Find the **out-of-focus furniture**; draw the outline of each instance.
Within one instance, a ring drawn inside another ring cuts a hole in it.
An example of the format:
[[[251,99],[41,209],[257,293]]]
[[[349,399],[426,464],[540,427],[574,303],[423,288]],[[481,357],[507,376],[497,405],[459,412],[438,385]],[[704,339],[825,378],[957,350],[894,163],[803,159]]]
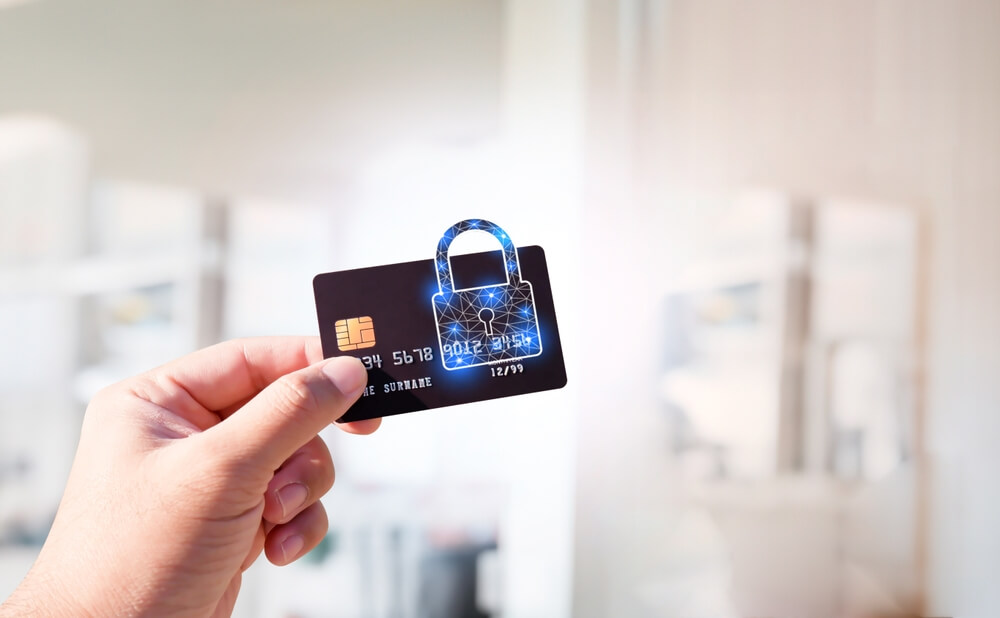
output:
[[[741,614],[839,615],[845,612],[905,612],[917,609],[923,556],[920,391],[921,338],[919,312],[921,243],[919,221],[912,210],[884,204],[838,199],[796,199],[778,192],[751,192],[739,197],[714,223],[694,266],[668,290],[664,312],[666,339],[661,391],[672,430],[672,446],[695,503],[711,511],[731,550],[733,596]],[[891,534],[872,535],[871,530],[892,530]]]

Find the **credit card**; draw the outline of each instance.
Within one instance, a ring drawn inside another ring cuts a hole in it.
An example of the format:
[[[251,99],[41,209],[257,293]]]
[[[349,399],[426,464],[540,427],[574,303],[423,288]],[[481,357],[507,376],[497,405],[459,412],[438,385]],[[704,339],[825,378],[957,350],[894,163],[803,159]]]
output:
[[[515,247],[502,229],[485,220],[468,220],[451,227],[440,241],[436,257],[432,259],[320,274],[313,281],[324,357],[350,355],[360,358],[369,372],[365,393],[339,421],[348,422],[561,388],[567,379],[544,251],[539,246]],[[455,236],[476,229],[492,233],[504,247],[499,251],[449,256],[448,249]]]

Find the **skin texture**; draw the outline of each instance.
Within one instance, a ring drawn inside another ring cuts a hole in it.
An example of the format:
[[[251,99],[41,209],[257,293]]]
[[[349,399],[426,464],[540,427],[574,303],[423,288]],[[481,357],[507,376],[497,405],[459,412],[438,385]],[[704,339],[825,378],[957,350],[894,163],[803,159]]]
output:
[[[78,450],[54,524],[37,561],[18,589],[0,608],[0,616],[230,616],[239,590],[242,574],[263,552],[274,565],[287,565],[315,547],[327,532],[327,517],[319,498],[333,486],[334,469],[330,454],[317,433],[342,415],[360,395],[368,376],[359,360],[347,357],[324,360],[317,338],[282,337],[231,341],[207,348],[100,391],[87,408]],[[348,432],[366,434],[377,430],[380,420],[341,425]]]

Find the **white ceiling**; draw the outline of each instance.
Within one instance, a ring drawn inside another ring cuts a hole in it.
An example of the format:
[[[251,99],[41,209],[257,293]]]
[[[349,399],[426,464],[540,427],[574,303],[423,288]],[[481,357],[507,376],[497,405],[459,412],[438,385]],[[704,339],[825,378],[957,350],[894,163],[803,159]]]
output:
[[[403,144],[480,140],[498,130],[501,36],[501,1],[370,1],[200,2],[181,0],[134,2],[46,0],[0,9],[0,113],[39,112],[53,116],[80,130],[90,142],[96,175],[196,186],[222,192],[313,199],[344,192],[372,158]]]

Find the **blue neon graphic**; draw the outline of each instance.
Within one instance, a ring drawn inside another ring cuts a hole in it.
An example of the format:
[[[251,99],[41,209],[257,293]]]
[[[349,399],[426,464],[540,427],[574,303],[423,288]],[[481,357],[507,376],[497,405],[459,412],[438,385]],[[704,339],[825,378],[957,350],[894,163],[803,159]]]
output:
[[[542,341],[534,308],[534,299],[531,283],[521,278],[516,247],[503,229],[491,222],[479,219],[471,219],[459,223],[446,230],[438,244],[436,260],[437,264],[438,289],[431,299],[438,328],[440,356],[445,369],[460,369],[532,357],[543,353]],[[502,245],[508,280],[504,285],[491,285],[455,290],[448,257],[449,246],[457,236],[469,230],[481,230],[491,233]]]

